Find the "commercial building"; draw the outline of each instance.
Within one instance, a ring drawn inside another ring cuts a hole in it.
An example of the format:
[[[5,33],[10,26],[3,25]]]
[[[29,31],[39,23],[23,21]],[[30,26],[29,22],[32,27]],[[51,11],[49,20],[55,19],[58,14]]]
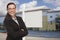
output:
[[[32,8],[20,10],[20,13],[22,13],[22,17],[27,27],[28,28],[32,28],[33,30],[37,30],[35,29],[42,31],[53,31],[58,30],[57,26],[56,25],[56,18],[58,18],[60,14],[60,11],[58,10],[52,10],[46,7],[36,7]],[[60,28],[59,29],[60,31]]]

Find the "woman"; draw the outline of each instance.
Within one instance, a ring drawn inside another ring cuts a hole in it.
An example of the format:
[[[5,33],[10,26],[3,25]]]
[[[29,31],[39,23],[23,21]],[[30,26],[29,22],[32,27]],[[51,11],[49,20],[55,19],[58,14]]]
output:
[[[22,37],[26,36],[28,33],[27,29],[21,17],[19,17],[15,15],[16,13],[16,5],[13,3],[8,3],[7,6],[7,14],[4,21],[4,26],[6,27],[7,31],[7,36],[6,40],[22,40]]]

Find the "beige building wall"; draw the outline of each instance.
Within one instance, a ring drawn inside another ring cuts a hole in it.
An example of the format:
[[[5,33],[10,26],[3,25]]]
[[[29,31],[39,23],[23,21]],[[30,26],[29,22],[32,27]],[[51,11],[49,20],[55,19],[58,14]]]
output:
[[[48,24],[47,20],[47,16],[42,16],[42,21],[43,27],[38,30],[44,31],[47,30]]]
[[[55,22],[51,21],[53,22],[48,23],[48,29],[47,30],[49,31],[52,30],[50,31],[54,30],[52,31],[56,30]]]
[[[56,30],[56,25],[55,21],[49,22],[48,21],[48,16],[46,15],[47,16],[42,16],[42,21],[43,27],[38,30],[43,31],[52,31]]]

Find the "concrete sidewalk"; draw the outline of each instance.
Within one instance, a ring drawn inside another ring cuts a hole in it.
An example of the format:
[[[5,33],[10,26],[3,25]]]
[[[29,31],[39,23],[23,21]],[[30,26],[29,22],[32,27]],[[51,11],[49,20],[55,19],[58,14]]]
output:
[[[6,38],[7,34],[5,33],[0,33],[0,40],[6,40]]]
[[[26,36],[24,40],[60,40],[60,38],[48,38],[42,37],[38,37]],[[6,40],[6,35],[7,37],[6,33],[0,33],[0,40]]]
[[[60,40],[60,38],[50,38],[38,37],[26,37],[25,40]]]

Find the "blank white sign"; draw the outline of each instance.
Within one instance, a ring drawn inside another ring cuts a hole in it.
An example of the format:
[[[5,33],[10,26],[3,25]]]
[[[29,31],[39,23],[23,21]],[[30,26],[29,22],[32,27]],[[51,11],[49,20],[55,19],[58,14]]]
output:
[[[30,12],[25,12],[24,17],[25,17],[24,21],[27,27],[42,27],[42,11],[34,11]]]

